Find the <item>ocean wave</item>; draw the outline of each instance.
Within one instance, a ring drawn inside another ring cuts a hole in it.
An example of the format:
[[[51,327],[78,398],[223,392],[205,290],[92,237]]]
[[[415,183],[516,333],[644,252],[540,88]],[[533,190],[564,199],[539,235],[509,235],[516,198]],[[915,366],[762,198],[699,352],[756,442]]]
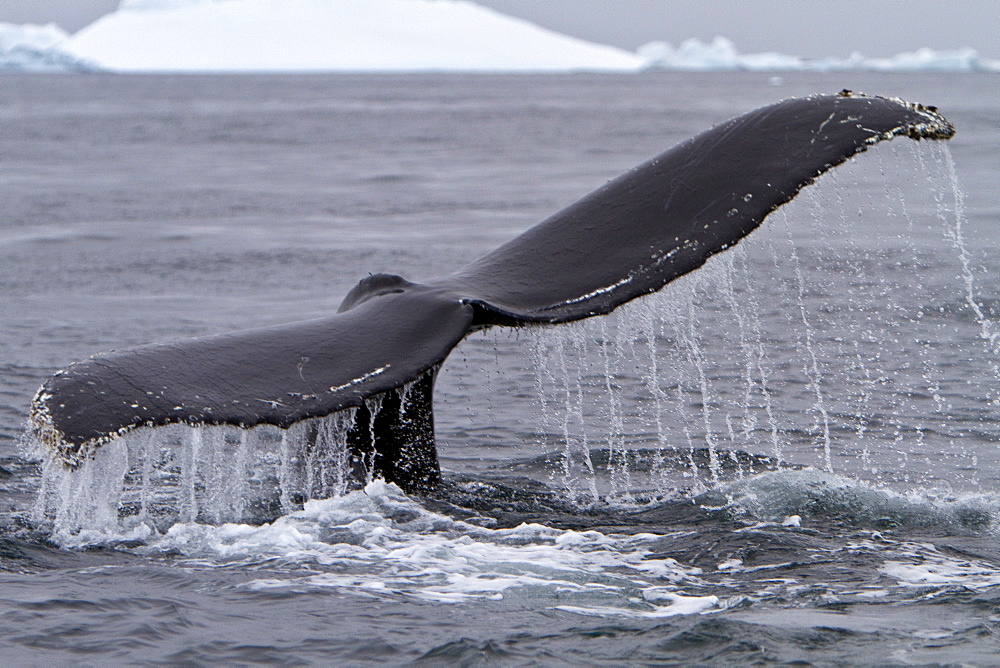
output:
[[[816,470],[763,473],[688,500],[641,506],[580,509],[576,521],[594,528],[569,528],[529,521],[494,528],[483,526],[478,512],[451,506],[448,513],[427,508],[434,502],[407,496],[395,486],[377,480],[342,496],[305,502],[303,508],[262,524],[178,522],[161,532],[147,523],[52,533],[52,539],[63,548],[109,547],[154,559],[167,559],[181,568],[253,570],[259,574],[239,585],[252,591],[296,593],[328,590],[369,598],[443,604],[485,602],[526,603],[585,616],[647,618],[713,613],[737,607],[794,601],[887,602],[992,588],[1000,584],[1000,567],[982,546],[992,544],[997,499],[989,494],[952,500],[927,493],[896,494]],[[836,574],[848,562],[856,577],[844,585]],[[936,542],[914,536],[913,529],[935,528]],[[698,508],[698,517],[675,512],[681,506]]]
[[[810,468],[799,470],[784,470],[765,473],[724,485],[699,497],[702,504],[739,515],[746,515],[765,522],[777,522],[792,516],[837,520],[872,528],[898,528],[941,527],[987,535],[1000,534],[1000,495],[989,492],[971,492],[955,493],[947,489],[915,488],[901,492]]]

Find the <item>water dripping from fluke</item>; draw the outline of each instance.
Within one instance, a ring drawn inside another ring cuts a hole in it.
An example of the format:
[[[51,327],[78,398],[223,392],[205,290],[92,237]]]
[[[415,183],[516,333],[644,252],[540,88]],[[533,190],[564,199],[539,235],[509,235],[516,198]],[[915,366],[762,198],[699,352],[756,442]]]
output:
[[[806,465],[841,472],[845,455],[863,463],[879,482],[909,476],[907,442],[936,435],[961,436],[947,416],[929,408],[924,393],[945,397],[949,379],[931,376],[927,364],[893,370],[878,351],[889,341],[909,346],[941,331],[905,333],[903,309],[891,306],[889,333],[874,331],[870,314],[887,297],[883,247],[848,248],[844,257],[801,246],[790,214],[784,238],[740,241],[829,169],[893,136],[948,140],[955,130],[936,110],[894,99],[846,93],[783,101],[725,122],[632,170],[458,272],[420,285],[390,274],[370,275],[346,296],[338,314],[320,320],[101,354],[58,373],[40,389],[33,403],[29,437],[44,454],[44,474],[35,517],[68,532],[123,526],[165,527],[174,522],[260,521],[299,508],[306,500],[344,495],[380,478],[415,494],[435,489],[441,479],[434,439],[432,395],[438,370],[450,351],[470,332],[497,326],[526,327],[534,350],[544,431],[560,440],[557,470],[551,477],[573,503],[631,502],[638,484],[663,492],[680,471],[691,494],[767,470]],[[956,242],[965,272],[965,297],[991,346],[993,325],[977,306],[961,238],[961,200],[956,196]],[[897,444],[903,466],[875,465],[853,453],[874,439]],[[823,305],[823,292],[857,294],[840,306]],[[766,156],[768,161],[733,161],[733,155]],[[834,243],[860,230],[839,232]]]
[[[234,522],[257,524],[302,508],[304,501],[338,496],[362,488],[375,478],[384,478],[384,470],[406,460],[401,456],[388,463],[374,445],[378,431],[404,423],[408,429],[419,421],[407,418],[405,397],[430,376],[426,375],[403,388],[367,400],[362,408],[351,408],[329,416],[298,422],[285,429],[264,424],[250,429],[228,426],[174,424],[133,430],[104,445],[75,468],[69,468],[51,452],[43,452],[42,485],[33,512],[33,519],[40,524],[51,524],[58,535],[69,535],[92,532],[127,535],[153,530],[162,532],[177,522],[221,523]],[[393,412],[382,413],[383,404],[392,407]]]

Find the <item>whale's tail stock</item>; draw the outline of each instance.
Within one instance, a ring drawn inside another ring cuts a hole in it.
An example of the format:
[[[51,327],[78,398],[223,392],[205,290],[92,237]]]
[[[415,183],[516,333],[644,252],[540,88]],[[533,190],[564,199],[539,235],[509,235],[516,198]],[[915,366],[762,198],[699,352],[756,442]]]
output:
[[[164,343],[96,355],[55,374],[39,390],[31,405],[30,436],[71,468],[79,465],[100,447],[137,429],[178,424],[251,428],[261,425],[318,430],[317,419],[351,410],[345,441],[355,475],[387,479],[408,491],[428,490],[441,479],[434,442],[432,395],[436,372],[449,353],[472,330],[486,327],[561,323],[602,315],[703,265],[708,258],[734,245],[820,175],[877,142],[902,135],[914,139],[950,139],[955,128],[932,107],[847,92],[785,100],[724,122],[631,170],[454,274],[419,285],[386,273],[367,277],[347,295],[337,314],[321,319],[267,328]]]

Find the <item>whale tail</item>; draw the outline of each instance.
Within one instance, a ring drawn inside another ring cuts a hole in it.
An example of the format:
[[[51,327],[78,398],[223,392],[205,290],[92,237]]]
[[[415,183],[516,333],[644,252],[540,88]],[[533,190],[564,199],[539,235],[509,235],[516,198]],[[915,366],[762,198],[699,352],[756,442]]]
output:
[[[914,139],[950,139],[955,128],[932,107],[845,92],[786,100],[724,122],[631,170],[454,274],[418,284],[385,273],[366,278],[345,297],[338,314],[318,320],[141,347],[94,356],[57,373],[40,388],[32,403],[29,427],[35,440],[55,453],[68,466],[75,467],[102,445],[137,428],[171,424],[230,425],[246,429],[265,424],[283,427],[357,407],[346,442],[363,471],[417,492],[433,487],[440,478],[434,439],[432,393],[437,370],[452,349],[474,328],[562,323],[604,314],[697,268],[756,229],[766,217],[825,172],[880,141],[902,135]],[[373,397],[392,408],[373,412],[368,406]]]

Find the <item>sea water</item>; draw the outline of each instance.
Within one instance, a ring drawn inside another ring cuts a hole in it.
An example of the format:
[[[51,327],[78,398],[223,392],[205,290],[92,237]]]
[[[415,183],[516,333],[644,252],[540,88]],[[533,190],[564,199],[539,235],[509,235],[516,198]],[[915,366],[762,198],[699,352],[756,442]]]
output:
[[[777,87],[753,73],[632,76],[4,77],[2,136],[0,471],[0,647],[19,662],[511,663],[856,661],[874,648],[889,662],[990,662],[995,654],[1000,580],[996,323],[998,302],[995,76],[793,75]],[[377,479],[349,485],[343,474],[345,413],[324,421],[322,446],[303,454],[296,431],[177,427],[133,432],[72,476],[18,445],[31,395],[51,372],[96,352],[148,342],[328,315],[359,277],[385,270],[419,281],[459,267],[635,164],[723,119],[779,98],[848,87],[938,105],[959,130],[949,149],[897,139],[828,174],[734,249],[699,271],[604,318],[558,327],[488,330],[465,340],[440,370],[435,419],[446,483],[437,494],[411,498]]]

